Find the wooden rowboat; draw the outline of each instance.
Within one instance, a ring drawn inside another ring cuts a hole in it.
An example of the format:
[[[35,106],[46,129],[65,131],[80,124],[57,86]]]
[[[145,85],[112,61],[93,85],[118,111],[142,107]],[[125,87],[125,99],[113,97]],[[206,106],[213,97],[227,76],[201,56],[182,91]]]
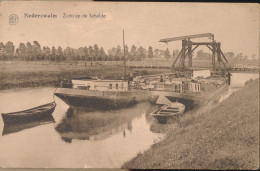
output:
[[[56,106],[56,104],[55,102],[51,102],[51,103],[46,104],[36,107],[26,110],[16,112],[8,113],[2,113],[2,117],[5,124],[15,123],[28,122],[29,122],[42,119],[51,115],[52,115],[53,112]]]
[[[161,107],[150,114],[155,118],[156,118],[159,123],[166,123],[168,119],[174,119],[178,118],[179,115],[183,113],[184,113],[185,109],[185,105],[182,104],[177,102],[173,102],[172,104],[166,104]]]

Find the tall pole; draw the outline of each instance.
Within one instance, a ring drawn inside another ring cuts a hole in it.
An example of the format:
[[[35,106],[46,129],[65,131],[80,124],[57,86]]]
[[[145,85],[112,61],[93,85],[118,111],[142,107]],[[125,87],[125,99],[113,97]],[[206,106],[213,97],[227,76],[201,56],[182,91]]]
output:
[[[124,33],[124,28],[123,30],[123,42],[124,56],[124,80],[126,77],[126,62],[125,59],[126,61],[125,56],[125,46]]]

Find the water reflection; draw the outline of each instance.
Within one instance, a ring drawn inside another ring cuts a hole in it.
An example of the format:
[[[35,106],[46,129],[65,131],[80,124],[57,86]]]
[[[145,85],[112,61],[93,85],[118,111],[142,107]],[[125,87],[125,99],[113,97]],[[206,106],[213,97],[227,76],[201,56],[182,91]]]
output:
[[[53,117],[52,116],[48,116],[44,118],[44,119],[32,121],[24,123],[15,123],[11,124],[13,123],[7,124],[5,122],[3,130],[2,135],[5,135],[21,131],[25,129],[33,128],[38,126],[41,125],[47,124],[55,122]]]
[[[151,125],[152,124],[157,121],[155,120],[157,119],[154,119],[151,115],[151,113],[155,111],[157,109],[163,105],[155,104],[153,105],[152,105],[147,109],[145,114],[146,120],[147,123]]]
[[[166,134],[170,129],[177,128],[178,124],[177,126],[177,123],[169,124],[162,124],[155,122],[153,123],[152,123],[150,127],[150,131],[154,133],[159,133]]]
[[[139,104],[134,107],[124,109],[120,110],[102,111],[94,111],[88,108],[78,107],[70,107],[65,114],[64,118],[61,121],[55,128],[60,134],[62,139],[66,142],[71,143],[73,139],[88,140],[92,140],[92,141],[105,139],[115,134],[121,133],[124,138],[127,136],[127,132],[131,132],[133,127],[132,124],[132,120],[135,118],[140,118],[143,113],[148,109],[150,105]]]

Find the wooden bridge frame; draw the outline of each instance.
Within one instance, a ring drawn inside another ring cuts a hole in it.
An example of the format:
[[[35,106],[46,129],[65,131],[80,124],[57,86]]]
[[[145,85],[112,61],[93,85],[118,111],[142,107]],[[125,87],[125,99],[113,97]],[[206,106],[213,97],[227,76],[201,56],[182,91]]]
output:
[[[228,62],[224,54],[221,49],[221,43],[214,40],[214,34],[208,33],[204,33],[206,34],[200,34],[185,36],[171,38],[163,39],[162,38],[159,42],[169,43],[167,42],[182,40],[182,48],[180,52],[171,67],[172,72],[176,71],[175,68],[178,68],[179,73],[180,72],[184,72],[186,69],[185,63],[185,59],[188,58],[188,69],[192,69],[192,52],[200,46],[203,45],[208,47],[212,52],[212,67],[213,73],[224,68],[225,71],[227,68],[227,64]],[[210,38],[213,42],[194,42],[189,39],[199,38],[203,38],[201,37],[206,37]],[[173,67],[179,58],[179,67]],[[221,68],[217,68],[216,65],[218,63],[220,67]],[[216,56],[217,57],[217,63],[216,61]],[[192,47],[195,46],[194,48]]]

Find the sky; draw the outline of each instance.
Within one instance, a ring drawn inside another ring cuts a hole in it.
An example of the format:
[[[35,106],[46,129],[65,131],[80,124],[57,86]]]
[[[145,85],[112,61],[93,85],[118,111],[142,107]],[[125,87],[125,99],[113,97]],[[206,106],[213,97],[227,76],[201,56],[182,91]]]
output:
[[[150,45],[154,48],[166,49],[168,47],[170,51],[181,48],[181,41],[171,42],[167,44],[158,42],[160,39],[187,35],[206,33],[211,33],[215,35],[215,40],[221,42],[222,51],[227,52],[244,53],[250,57],[254,54],[259,55],[259,4],[219,3],[174,3],[166,2],[162,3],[158,2],[130,2],[57,2],[1,2],[0,11],[0,42],[12,41],[16,47],[22,42],[32,42],[36,40],[43,46],[52,46],[66,48],[67,46],[75,48],[97,44],[107,50],[118,45],[122,46],[123,28],[125,33],[125,42],[129,47],[133,45],[142,46],[148,49]],[[58,18],[24,18],[25,13],[32,14],[55,14]],[[107,16],[104,19],[82,18],[83,14],[89,15],[89,13],[94,14],[103,14]],[[15,25],[10,25],[8,22],[10,14],[16,14],[19,18],[19,22]],[[80,15],[81,18],[63,18],[64,14]],[[193,41],[202,41],[201,39],[193,39]],[[209,41],[205,37],[204,41]]]

